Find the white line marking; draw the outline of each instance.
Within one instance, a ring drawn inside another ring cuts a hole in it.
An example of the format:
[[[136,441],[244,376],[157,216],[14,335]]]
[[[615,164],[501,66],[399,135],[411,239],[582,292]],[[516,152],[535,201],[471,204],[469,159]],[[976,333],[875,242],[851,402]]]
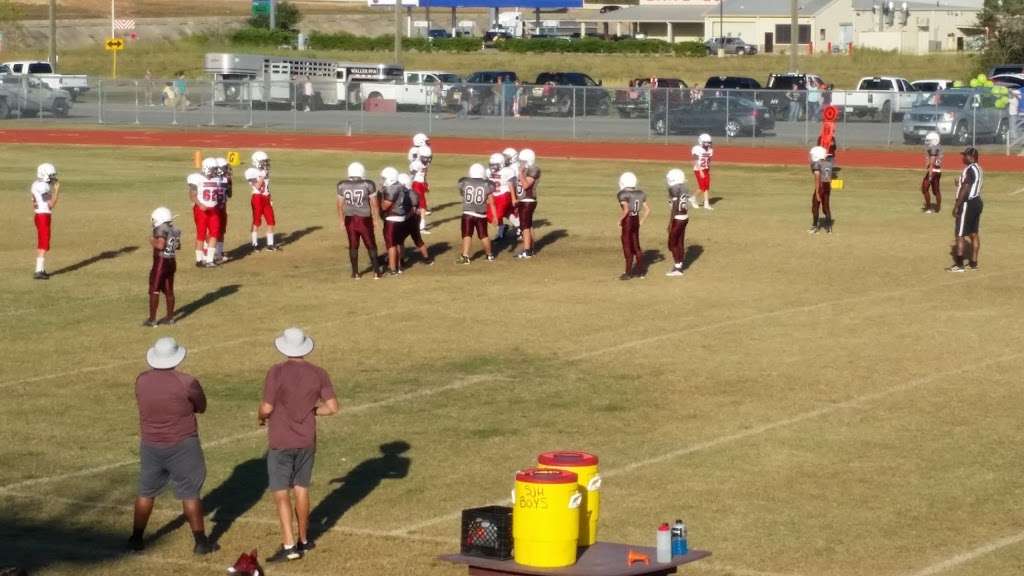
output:
[[[1024,192],[1024,188],[1021,188],[1014,191],[1009,194],[1010,196],[1014,196]]]
[[[398,395],[381,400],[342,409],[342,414],[355,414],[408,401],[432,396],[446,392],[465,388],[484,383],[492,383],[508,381],[509,377],[474,375],[443,385]],[[133,458],[67,473],[46,477],[29,479],[0,486],[0,494],[25,487],[97,474],[137,463],[138,458]],[[204,449],[214,448],[250,438],[254,438],[266,434],[265,429],[256,429],[202,443]]]
[[[999,550],[1019,543],[1024,541],[1024,531],[1016,534],[995,540],[964,553],[962,553],[917,571],[911,573],[907,576],[931,576],[938,574]]]

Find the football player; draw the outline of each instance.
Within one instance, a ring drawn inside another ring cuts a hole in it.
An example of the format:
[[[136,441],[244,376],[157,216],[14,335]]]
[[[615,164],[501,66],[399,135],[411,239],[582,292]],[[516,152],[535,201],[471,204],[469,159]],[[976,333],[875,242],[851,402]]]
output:
[[[353,162],[348,166],[346,179],[339,181],[337,185],[337,208],[341,226],[346,230],[349,244],[349,255],[353,279],[359,279],[358,252],[360,240],[367,249],[374,273],[374,278],[379,279],[382,275],[375,237],[375,220],[379,218],[380,208],[376,186],[373,182],[365,178],[365,168],[361,163]]]
[[[469,254],[473,231],[482,242],[488,261],[494,262],[491,240],[488,235],[487,226],[487,214],[494,208],[494,184],[488,179],[486,169],[480,164],[474,164],[469,168],[468,176],[460,179],[458,183],[459,192],[463,200],[463,212],[461,220],[462,248],[461,258],[456,263],[469,264],[471,260]]]
[[[814,178],[814,192],[812,198],[812,212],[813,220],[812,225],[808,232],[813,234],[823,227],[827,233],[832,234],[832,220],[830,204],[830,199],[832,175],[834,168],[832,161],[828,157],[827,149],[816,145],[810,151],[810,168]],[[819,206],[824,215],[824,226],[822,226],[819,217]]]
[[[670,208],[670,218],[668,226],[668,247],[673,256],[674,266],[665,276],[676,277],[683,275],[685,253],[684,246],[686,229],[688,221],[688,203],[690,194],[686,183],[684,170],[672,169],[666,175]]]
[[[153,228],[150,242],[153,248],[153,261],[149,276],[149,317],[142,325],[152,327],[161,324],[174,324],[175,303],[174,288],[174,278],[176,270],[176,253],[180,246],[181,231],[173,225],[173,215],[167,207],[159,207],[150,214]],[[159,296],[162,291],[166,300],[166,315],[158,322],[155,317],[159,306]]]
[[[430,139],[426,134],[418,133],[412,137],[413,146],[408,150],[408,160],[410,163],[419,157],[419,149],[430,144]]]
[[[60,183],[57,177],[57,171],[54,165],[49,163],[42,163],[37,168],[37,177],[30,187],[30,193],[33,201],[34,221],[37,233],[37,252],[34,279],[46,281],[49,277],[45,270],[45,257],[50,248],[52,217],[52,212],[59,199]]]
[[[409,171],[412,178],[413,186],[413,190],[417,193],[419,200],[419,207],[422,211],[419,226],[421,233],[428,234],[426,216],[431,213],[428,206],[427,195],[429,191],[428,176],[429,165],[432,163],[432,150],[429,146],[423,145],[417,151],[417,158],[411,162]]]
[[[395,168],[388,166],[381,171],[381,213],[384,217],[384,225],[383,232],[387,251],[388,265],[388,276],[397,276],[401,270],[402,245],[408,230],[406,225],[408,218],[408,213],[411,208],[407,190],[398,180],[399,173]]]
[[[497,227],[497,235],[492,242],[496,242],[504,238],[506,228],[505,219],[512,215],[513,207],[516,201],[514,192],[515,180],[518,169],[511,166],[509,157],[502,153],[494,153],[489,157],[490,179],[494,187],[493,203],[487,212],[487,220]],[[518,155],[511,149],[506,149],[506,152],[511,151],[515,159]]]
[[[536,164],[536,154],[530,149],[523,149],[518,156],[519,160],[518,175],[516,179],[516,210],[523,243],[523,251],[518,254],[516,258],[527,259],[534,255],[533,248],[534,244],[533,229],[533,217],[537,204],[537,195],[541,170]]]
[[[636,175],[631,172],[625,172],[620,177],[617,197],[621,210],[620,216],[621,238],[623,252],[625,259],[625,272],[620,276],[620,280],[627,280],[634,277],[646,278],[646,269],[643,259],[643,254],[639,240],[639,233],[640,227],[650,214],[650,209],[644,192],[637,187],[638,183]]]
[[[924,201],[922,213],[938,213],[941,209],[941,198],[940,183],[942,172],[943,153],[940,143],[940,135],[935,132],[930,132],[924,137],[926,159],[925,172],[921,185],[921,191]],[[934,207],[931,203],[930,192],[934,194],[935,202]]]
[[[401,172],[398,176],[398,181],[404,188],[408,196],[408,217],[406,221],[406,225],[407,237],[411,238],[417,250],[423,259],[425,264],[429,266],[433,264],[433,260],[429,255],[429,251],[423,240],[421,235],[420,224],[424,210],[419,207],[419,201],[418,194],[412,188],[412,181],[410,175]]]
[[[220,263],[227,259],[224,254],[224,239],[226,231],[228,218],[227,207],[227,202],[232,196],[232,175],[230,165],[226,159],[219,156],[216,160],[218,177],[222,179],[222,193],[220,197],[218,207],[220,218],[220,225],[215,247],[215,262]]]
[[[202,161],[201,173],[192,173],[187,179],[189,196],[193,204],[193,215],[196,228],[196,235],[195,254],[197,267],[214,267],[215,245],[216,239],[219,233],[220,221],[220,215],[217,206],[221,193],[222,181],[216,174],[216,161],[212,158],[207,158]]]
[[[694,163],[694,172],[699,189],[703,196],[704,205],[704,209],[709,210],[713,210],[709,201],[709,194],[711,183],[711,163],[713,155],[712,137],[708,134],[704,133],[699,135],[698,140],[698,144],[691,149],[691,153]],[[691,196],[691,202],[694,208],[700,208],[699,202],[695,196]]]
[[[251,204],[252,214],[251,243],[253,250],[259,250],[258,235],[260,226],[265,222],[266,226],[266,249],[272,251],[277,250],[274,240],[274,227],[276,223],[275,214],[272,201],[270,179],[270,161],[268,155],[262,151],[255,151],[251,157],[251,166],[246,170],[244,175],[251,187]]]

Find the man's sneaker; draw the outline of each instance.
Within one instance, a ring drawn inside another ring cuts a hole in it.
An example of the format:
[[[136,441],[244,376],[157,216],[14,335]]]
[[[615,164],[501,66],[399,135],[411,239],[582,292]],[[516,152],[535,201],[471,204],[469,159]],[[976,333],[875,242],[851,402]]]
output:
[[[819,229],[819,227],[815,225],[809,228],[808,228],[807,232],[810,234],[817,234]]]
[[[471,259],[467,256],[464,255],[457,259],[456,263],[459,264],[467,265],[471,263]]]
[[[208,539],[203,539],[202,541],[196,543],[193,550],[194,554],[198,556],[207,555],[217,551],[221,548],[217,543],[209,541]]]
[[[48,280],[50,277],[50,275],[44,271],[38,271],[40,272],[35,272],[33,278],[36,280]]]
[[[144,540],[141,538],[136,538],[132,537],[128,539],[127,545],[128,549],[137,552],[144,550],[145,546]]]
[[[147,319],[142,324],[143,327],[155,327],[157,326],[157,322],[155,320]]]
[[[634,277],[630,274],[624,273],[623,274],[619,276],[619,280],[624,281],[632,279]]]
[[[714,210],[710,204],[709,203],[705,203],[704,205],[704,209],[709,211],[713,211]]]
[[[433,266],[435,261],[434,258],[427,258],[427,259],[423,261],[424,265],[429,266]]]
[[[278,251],[279,249],[280,248],[276,245],[268,245],[266,248],[267,251]]]
[[[429,230],[427,229],[423,229],[419,232],[423,235],[430,235],[433,233]]]
[[[678,277],[683,276],[683,271],[679,268],[673,268],[673,269],[665,274],[666,276],[671,277]]]
[[[490,262],[494,262],[495,260],[495,256],[493,255],[487,255],[487,261]]]
[[[303,551],[298,548],[298,546],[294,546],[290,548],[286,548],[282,545],[280,549],[271,556],[266,558],[267,563],[272,563],[286,561],[297,560],[303,558]]]
[[[205,263],[205,261],[196,261],[195,266],[198,268],[200,268],[204,267]]]
[[[978,271],[979,267],[977,263],[969,263],[967,269],[971,271]]]
[[[308,552],[316,548],[315,542],[310,541],[304,542],[300,541],[295,545],[302,553]]]
[[[174,325],[176,321],[173,317],[168,317],[161,318],[157,323],[157,324],[162,325]]]
[[[947,272],[962,273],[966,271],[964,267],[958,265],[954,265],[945,269]]]
[[[259,252],[262,250],[258,244],[251,244],[251,250],[254,252]]]
[[[210,262],[205,262],[200,265],[204,268],[213,268],[217,267],[217,263],[212,261]]]
[[[361,279],[361,277],[357,272],[356,274],[355,272],[351,274],[351,279],[357,280]]]
[[[832,232],[832,228],[831,224],[829,224],[825,226],[825,231],[827,234],[831,234]]]
[[[430,210],[425,210],[424,213],[424,215],[428,216],[432,214],[432,211]]]
[[[388,277],[398,277],[400,273],[399,271],[393,270],[388,270],[386,274],[387,274]]]
[[[525,251],[518,253],[515,257],[515,258],[520,259],[527,259],[531,258],[530,254],[526,251]]]

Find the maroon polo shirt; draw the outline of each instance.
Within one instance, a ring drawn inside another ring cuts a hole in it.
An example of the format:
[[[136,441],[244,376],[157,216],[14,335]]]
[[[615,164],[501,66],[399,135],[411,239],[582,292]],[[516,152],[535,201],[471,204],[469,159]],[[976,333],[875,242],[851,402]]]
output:
[[[337,397],[327,371],[306,361],[290,359],[272,367],[267,373],[263,393],[263,402],[274,406],[268,420],[269,430],[268,437],[270,449],[294,449],[313,448],[316,443],[316,420],[314,411],[318,403]]]
[[[200,383],[191,375],[173,370],[152,369],[138,375],[135,384],[135,391],[139,412],[141,438],[143,443],[158,445],[173,445],[189,437],[198,435],[197,422],[195,414],[206,412],[206,398]]]

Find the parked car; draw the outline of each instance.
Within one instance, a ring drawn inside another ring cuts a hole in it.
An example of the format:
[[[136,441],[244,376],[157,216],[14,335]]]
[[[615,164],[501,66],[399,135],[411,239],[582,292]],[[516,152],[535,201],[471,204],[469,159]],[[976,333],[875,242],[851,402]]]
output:
[[[79,95],[89,90],[88,77],[84,75],[67,75],[57,74],[54,68],[48,61],[16,61],[0,64],[0,74],[9,74],[17,76],[32,76],[42,81],[55,90],[64,90],[68,92],[72,102],[77,100]]]
[[[909,83],[919,92],[925,92],[930,93],[954,87],[953,86],[954,81],[943,79],[928,79],[915,81]]]
[[[600,13],[604,14],[610,12],[621,10],[621,6],[615,5],[605,5],[600,8]]]
[[[534,84],[527,93],[524,110],[531,114],[549,114],[565,116],[575,115],[606,115],[610,108],[610,99],[607,91],[600,88],[602,82],[593,80],[590,76],[579,72],[545,72],[538,75]]]
[[[17,113],[22,117],[35,116],[41,113],[48,113],[56,117],[66,117],[70,111],[71,103],[71,96],[69,92],[64,90],[55,90],[41,80],[32,76],[22,76],[6,74],[0,74],[0,119],[6,119]]]
[[[880,121],[888,121],[891,116],[899,120],[906,111],[911,109],[916,102],[918,93],[908,81],[902,78],[885,76],[879,77],[865,77],[860,80],[855,91],[835,91],[832,96],[832,104],[838,107],[843,114],[851,114],[858,117],[872,117]]]
[[[428,30],[427,35],[428,40],[441,39],[447,39],[452,37],[448,30],[441,28],[435,28]]]
[[[774,130],[775,124],[774,116],[769,109],[750,98],[704,96],[699,100],[673,108],[654,110],[650,120],[651,129],[657,134],[700,133],[724,134],[732,138],[743,134],[755,135]]]
[[[375,99],[394,100],[397,107],[416,108],[433,107],[445,102],[445,96],[452,86],[457,84],[462,80],[456,75],[439,71],[403,71],[402,82],[383,82],[367,81],[359,83],[358,87],[361,99],[365,101]]]
[[[1000,64],[1002,65],[997,65],[991,68],[987,76],[991,78],[991,77],[1003,74],[1024,74],[1024,64]]]
[[[745,42],[742,38],[736,37],[713,37],[704,42],[709,55],[716,54],[720,47],[724,49],[725,54],[748,55],[756,54],[758,51],[756,46]]]
[[[503,28],[493,28],[484,33],[483,38],[483,43],[488,46],[493,46],[494,42],[501,40],[514,38],[514,35],[510,31]]]
[[[622,118],[643,117],[647,116],[652,108],[659,107],[663,108],[667,99],[670,106],[677,106],[688,101],[687,85],[683,80],[676,78],[655,78],[638,78],[631,81],[629,88],[616,90],[614,94],[614,105]]]
[[[976,140],[991,140],[1004,143],[1009,129],[1009,120],[1006,108],[1000,109],[995,106],[997,96],[986,90],[963,88],[953,88],[932,94],[930,98],[915,105],[903,118],[902,129],[905,143],[919,143],[927,133],[933,131],[939,134],[942,141],[964,146],[971,144]]]
[[[800,118],[804,116],[806,97],[806,90],[810,84],[819,88],[827,85],[821,77],[813,74],[793,73],[770,74],[764,90],[774,91],[763,96],[758,95],[759,100],[770,109],[775,117],[780,118],[786,113],[790,103],[787,93],[792,90],[799,90],[799,102],[801,111]]]
[[[708,78],[704,85],[705,89],[745,90],[759,90],[763,86],[755,79],[746,77],[730,76],[713,76]]]
[[[1024,86],[1024,74],[1012,74],[1008,73],[994,76],[989,79],[996,84],[1018,89]]]
[[[452,109],[461,109],[464,101],[468,104],[468,114],[493,115],[502,112],[500,107],[502,96],[491,85],[497,84],[499,79],[504,83],[514,83],[519,79],[514,71],[479,71],[468,76],[463,84],[451,87],[447,92],[445,100],[445,107]]]

